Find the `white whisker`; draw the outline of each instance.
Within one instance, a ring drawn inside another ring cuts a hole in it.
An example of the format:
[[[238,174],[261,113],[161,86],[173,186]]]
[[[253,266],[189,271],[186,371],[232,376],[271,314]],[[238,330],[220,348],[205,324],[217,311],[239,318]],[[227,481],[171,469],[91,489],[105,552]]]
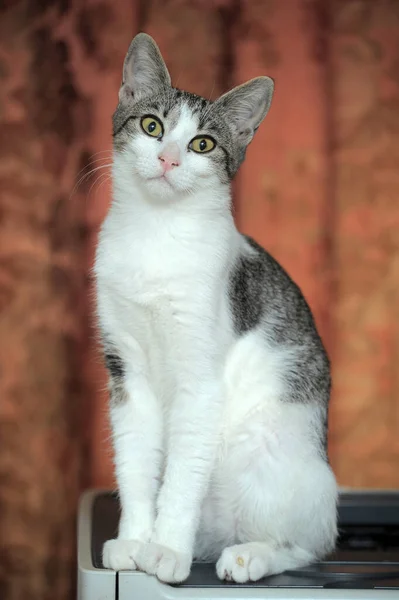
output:
[[[71,198],[78,189],[83,183],[85,181],[95,174],[97,172],[100,170],[105,169],[112,167],[112,163],[106,163],[108,164],[101,165],[96,167],[92,169],[87,173],[82,176],[77,182],[71,192],[69,199],[71,199]]]

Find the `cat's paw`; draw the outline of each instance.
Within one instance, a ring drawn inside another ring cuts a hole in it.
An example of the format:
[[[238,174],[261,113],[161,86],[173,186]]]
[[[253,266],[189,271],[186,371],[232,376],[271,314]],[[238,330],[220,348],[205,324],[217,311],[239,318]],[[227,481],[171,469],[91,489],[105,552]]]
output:
[[[112,569],[116,571],[125,570],[136,570],[137,568],[135,557],[142,543],[134,540],[112,539],[104,543],[103,550],[103,568]]]
[[[138,568],[143,571],[152,575],[156,575],[158,579],[166,583],[180,583],[187,579],[190,573],[192,558],[190,555],[177,552],[167,547],[152,542],[145,544],[141,544],[135,559]]]
[[[216,571],[219,579],[239,583],[245,583],[249,581],[257,581],[266,575],[268,570],[268,566],[265,554],[261,544],[251,543],[232,546],[224,549],[216,565]]]

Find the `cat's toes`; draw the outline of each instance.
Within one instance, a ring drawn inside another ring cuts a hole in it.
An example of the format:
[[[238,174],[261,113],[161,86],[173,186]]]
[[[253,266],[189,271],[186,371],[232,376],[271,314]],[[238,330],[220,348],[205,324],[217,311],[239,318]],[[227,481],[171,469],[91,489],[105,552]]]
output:
[[[239,583],[244,583],[250,581],[256,581],[264,577],[267,572],[267,566],[264,554],[255,552],[254,544],[241,544],[224,549],[217,563],[216,567],[217,575],[221,580],[232,581]]]
[[[103,547],[103,568],[112,569],[116,571],[125,570],[136,570],[137,566],[135,556],[138,552],[141,545],[139,541],[131,540],[113,539],[106,542]]]
[[[147,544],[142,544],[135,558],[138,568],[149,574],[156,575],[162,581],[168,583],[180,583],[187,579],[189,575],[191,567],[192,559],[190,555],[177,552],[164,546],[152,542]]]

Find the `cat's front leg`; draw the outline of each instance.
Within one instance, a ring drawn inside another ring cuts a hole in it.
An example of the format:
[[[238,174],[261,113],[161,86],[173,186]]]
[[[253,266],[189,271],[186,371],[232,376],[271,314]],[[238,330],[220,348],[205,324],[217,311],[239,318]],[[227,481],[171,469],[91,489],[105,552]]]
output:
[[[137,568],[135,557],[142,543],[148,542],[151,538],[155,520],[155,503],[162,459],[162,430],[161,409],[148,381],[146,359],[139,347],[132,343],[128,349],[124,348],[122,352],[114,348],[105,356],[110,374],[110,411],[115,459],[115,469],[122,511],[117,538],[106,542],[103,549],[103,566],[117,570]]]
[[[167,428],[167,456],[163,484],[158,496],[157,515],[154,531],[150,544],[143,545],[137,556],[137,563],[140,569],[157,576],[160,580],[171,583],[181,582],[188,577],[192,562],[194,543],[199,522],[202,503],[206,494],[216,454],[220,428],[222,403],[221,388],[216,371],[217,362],[211,349],[200,347],[195,352],[195,337],[193,337],[185,358],[180,357],[176,396],[170,410]]]

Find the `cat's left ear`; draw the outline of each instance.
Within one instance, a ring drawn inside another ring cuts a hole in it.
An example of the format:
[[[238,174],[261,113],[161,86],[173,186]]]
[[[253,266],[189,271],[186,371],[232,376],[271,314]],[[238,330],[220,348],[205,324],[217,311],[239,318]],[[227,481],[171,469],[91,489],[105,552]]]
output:
[[[253,138],[254,134],[269,110],[271,104],[274,88],[274,81],[269,77],[264,76],[253,79],[233,89],[222,96],[216,101],[215,105],[221,107],[231,126],[235,135],[243,146],[247,146]]]
[[[162,88],[169,87],[171,83],[171,79],[168,71],[159,49],[152,37],[144,33],[138,33],[131,43],[124,61],[122,83],[119,93],[119,99],[121,103],[131,100],[132,98],[136,101],[143,97],[155,94]]]

